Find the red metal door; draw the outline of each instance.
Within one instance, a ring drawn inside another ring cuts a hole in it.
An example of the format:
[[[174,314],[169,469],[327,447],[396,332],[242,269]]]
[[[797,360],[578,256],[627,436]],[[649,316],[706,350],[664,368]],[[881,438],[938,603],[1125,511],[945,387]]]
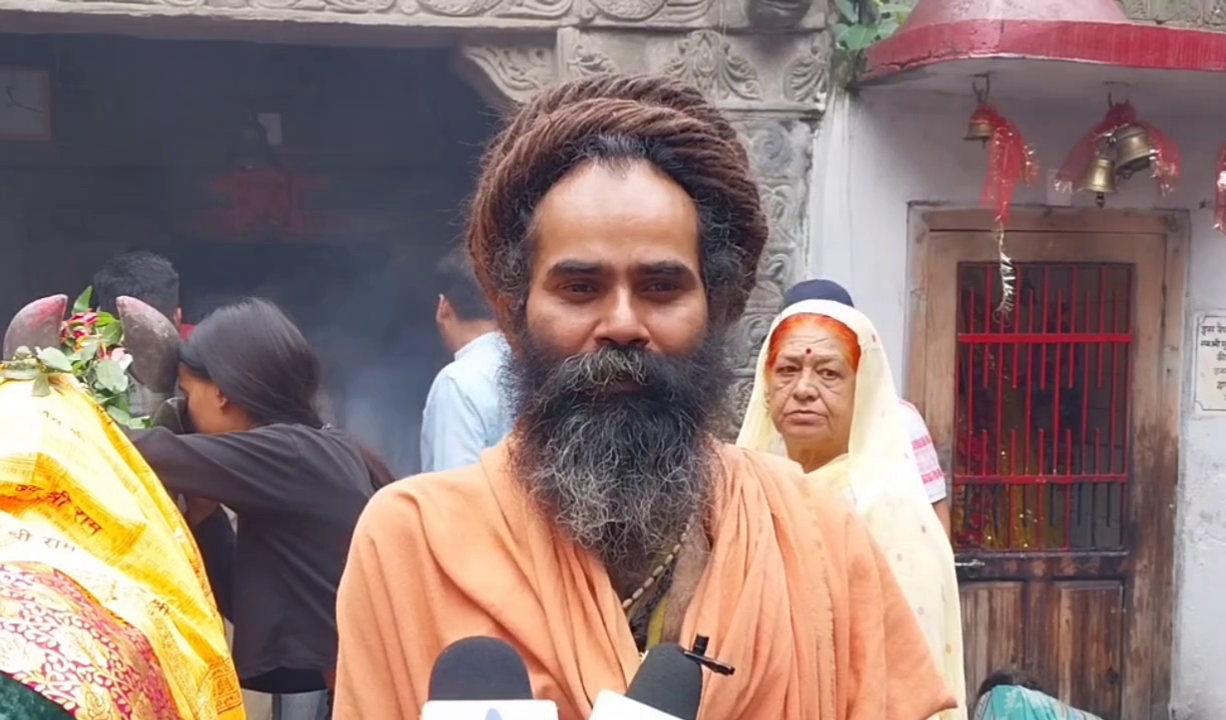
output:
[[[1129,469],[1129,355],[1133,345],[1130,310],[1134,288],[1131,265],[1047,263],[1016,266],[1016,295],[1011,309],[1001,308],[1001,285],[997,263],[961,263],[958,268],[957,372],[953,464],[953,535],[964,579],[1008,578],[1006,586],[966,587],[967,617],[974,623],[985,609],[990,627],[999,589],[1009,593],[1035,652],[1025,653],[1027,637],[1009,658],[993,652],[1003,666],[1022,666],[1050,678],[1061,672],[1050,664],[1058,653],[1043,654],[1043,644],[1054,650],[1063,633],[1073,633],[1075,612],[1082,630],[1069,660],[1079,668],[1070,674],[1069,700],[1109,719],[1120,716],[1124,591],[1129,574],[1123,524]],[[1008,630],[997,626],[992,637],[1003,640]],[[1075,581],[1076,589],[1060,584]]]
[[[1169,605],[1163,604],[1173,561],[1173,525],[1152,500],[1173,496],[1173,469],[1162,459],[1175,438],[1153,430],[1163,426],[1164,352],[1167,235],[1051,232],[1010,234],[1007,247],[1014,257],[1014,295],[1004,305],[994,239],[987,233],[947,232],[927,235],[924,314],[916,348],[925,348],[911,377],[923,374],[919,397],[952,482],[952,531],[959,569],[970,702],[984,676],[1012,668],[1030,673],[1053,695],[1109,720],[1149,720],[1169,696]]]

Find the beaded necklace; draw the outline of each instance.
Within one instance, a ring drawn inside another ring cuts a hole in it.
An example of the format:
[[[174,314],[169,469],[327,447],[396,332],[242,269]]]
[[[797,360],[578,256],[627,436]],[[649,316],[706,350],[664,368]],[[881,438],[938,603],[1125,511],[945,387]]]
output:
[[[627,612],[635,603],[639,601],[648,590],[652,588],[675,561],[688,535],[689,526],[688,522],[678,541],[649,575],[645,581],[628,597],[622,600],[622,609]]]

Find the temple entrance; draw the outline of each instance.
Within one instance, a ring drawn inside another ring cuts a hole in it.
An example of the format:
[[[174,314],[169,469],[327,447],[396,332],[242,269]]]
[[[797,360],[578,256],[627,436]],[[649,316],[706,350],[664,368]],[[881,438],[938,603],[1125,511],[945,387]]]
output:
[[[926,228],[917,245],[916,289],[927,306],[915,324],[911,381],[952,481],[953,535],[961,584],[969,698],[989,673],[1009,669],[1025,670],[1063,699],[1110,720],[1144,718],[1167,701],[1171,638],[1169,611],[1173,580],[1176,402],[1179,388],[1168,368],[1167,350],[1182,329],[1183,239],[1172,217],[1093,214],[1031,216],[1017,221],[1005,240],[1014,278],[1012,297],[1003,298],[995,237],[982,213],[939,212],[925,215]]]
[[[332,417],[385,456],[399,474],[415,470],[421,407],[434,372],[447,361],[433,319],[438,298],[429,281],[434,261],[459,235],[464,200],[472,191],[479,154],[497,119],[475,90],[449,70],[454,49],[447,36],[436,37],[436,46],[393,49],[272,45],[238,42],[161,40],[83,35],[0,35],[0,164],[0,250],[0,311],[10,314],[35,295],[79,292],[102,260],[130,249],[148,249],[171,258],[181,275],[185,319],[195,323],[217,304],[248,295],[265,296],[284,306],[321,351],[328,371]]]

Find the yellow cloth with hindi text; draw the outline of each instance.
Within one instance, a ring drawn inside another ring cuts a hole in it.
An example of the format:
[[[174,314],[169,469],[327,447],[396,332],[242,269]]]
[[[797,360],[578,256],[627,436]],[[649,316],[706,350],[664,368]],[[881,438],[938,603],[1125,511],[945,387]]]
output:
[[[32,381],[0,381],[0,575],[7,583],[0,593],[0,670],[63,706],[74,718],[244,720],[241,693],[224,632],[197,549],[185,521],[160,482],[123,433],[77,383],[67,376],[54,376],[49,396],[34,397]]]

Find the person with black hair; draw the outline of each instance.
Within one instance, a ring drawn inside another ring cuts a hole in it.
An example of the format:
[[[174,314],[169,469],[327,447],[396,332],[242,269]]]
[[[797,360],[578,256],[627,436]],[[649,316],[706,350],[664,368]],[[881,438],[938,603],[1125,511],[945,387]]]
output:
[[[156,418],[187,432],[179,435],[167,426],[134,433],[133,442],[169,491],[225,505],[238,515],[238,536],[232,594],[228,602],[235,631],[234,657],[243,689],[274,694],[308,693],[330,687],[337,658],[336,595],[357,518],[374,492],[393,478],[377,456],[325,423],[315,407],[321,372],[317,355],[297,327],[271,301],[247,300],[217,309],[202,321],[180,351],[180,398]],[[200,523],[202,512],[189,519]]]
[[[511,423],[500,378],[509,351],[494,319],[494,312],[477,281],[467,249],[460,245],[446,254],[437,266],[439,297],[436,319],[445,346],[455,359],[440,371],[433,382],[424,407],[421,437],[422,472],[437,472],[475,464],[484,450],[494,446],[510,433]]]
[[[184,324],[181,303],[179,275],[171,262],[165,257],[146,251],[135,251],[113,257],[98,268],[92,278],[93,304],[95,308],[113,315],[117,314],[116,301],[118,297],[126,296],[138,299],[162,313],[178,327],[185,339],[192,333],[192,327]]]

